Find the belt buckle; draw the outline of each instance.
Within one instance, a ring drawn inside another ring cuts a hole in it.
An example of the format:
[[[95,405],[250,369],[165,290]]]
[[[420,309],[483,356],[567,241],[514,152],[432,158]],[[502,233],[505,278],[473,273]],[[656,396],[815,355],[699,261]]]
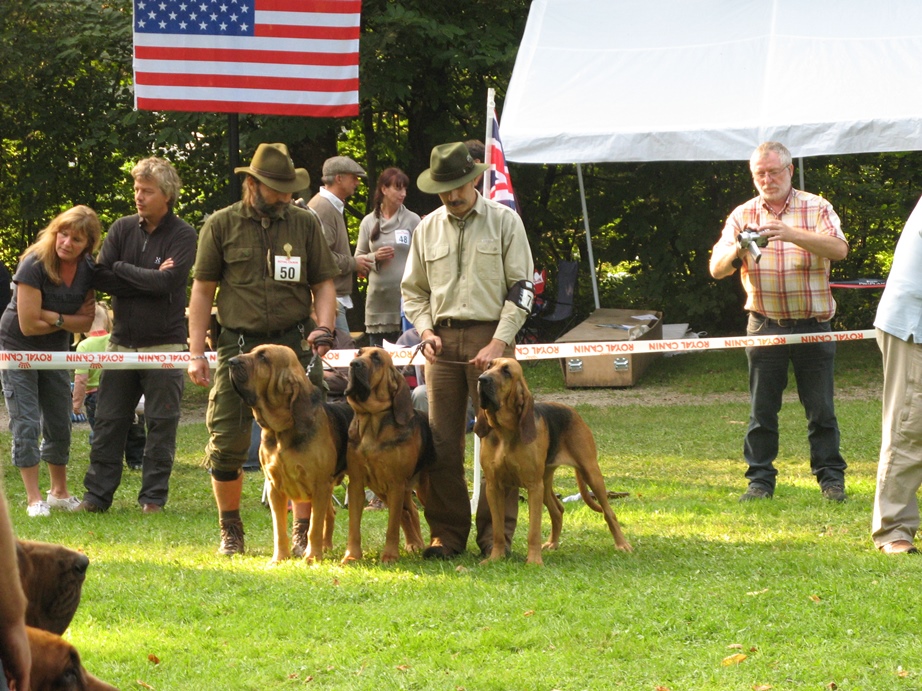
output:
[[[439,324],[440,327],[447,328],[452,328],[452,318],[447,318],[442,320]]]
[[[777,319],[776,322],[778,326],[784,328],[788,328],[792,327],[796,325],[796,320],[790,319]]]

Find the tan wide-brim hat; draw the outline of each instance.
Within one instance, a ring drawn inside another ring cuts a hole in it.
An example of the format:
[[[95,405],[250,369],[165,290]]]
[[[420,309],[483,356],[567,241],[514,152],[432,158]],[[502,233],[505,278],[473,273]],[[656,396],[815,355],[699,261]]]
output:
[[[247,173],[275,191],[283,193],[293,193],[307,189],[310,185],[310,175],[304,168],[295,168],[286,145],[282,143],[263,143],[258,146],[249,167],[235,167],[235,173]]]
[[[433,194],[441,194],[458,188],[475,179],[489,168],[484,163],[475,163],[466,145],[461,142],[455,142],[434,147],[431,153],[430,162],[430,167],[418,176],[417,185],[421,191]]]

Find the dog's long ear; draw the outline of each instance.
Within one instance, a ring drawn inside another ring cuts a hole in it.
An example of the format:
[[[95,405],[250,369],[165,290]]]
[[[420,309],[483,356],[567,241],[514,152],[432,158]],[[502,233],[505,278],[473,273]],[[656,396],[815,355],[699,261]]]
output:
[[[519,413],[519,424],[520,432],[523,443],[529,444],[533,442],[537,439],[537,433],[534,412],[534,400],[525,382],[521,380],[516,383],[516,406]]]
[[[487,416],[487,412],[482,408],[478,408],[476,415],[473,430],[478,437],[483,438],[489,434],[491,429]]]
[[[391,391],[392,406],[392,410],[396,423],[401,426],[409,424],[413,417],[414,413],[411,391],[404,376],[394,367],[390,373],[389,387]]]
[[[292,424],[297,424],[297,421],[304,419],[310,416],[312,401],[311,402],[313,385],[309,380],[305,372],[299,367],[288,369],[289,384],[291,388],[288,400],[288,409],[292,417]]]

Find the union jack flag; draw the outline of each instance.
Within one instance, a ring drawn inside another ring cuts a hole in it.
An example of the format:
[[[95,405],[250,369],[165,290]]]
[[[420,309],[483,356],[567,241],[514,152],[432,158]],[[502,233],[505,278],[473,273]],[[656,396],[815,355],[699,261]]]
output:
[[[498,120],[495,109],[490,109],[490,135],[487,142],[489,163],[487,192],[488,197],[517,211],[517,205],[509,171],[506,162],[500,137]]]
[[[358,114],[358,68],[361,0],[134,0],[133,28],[135,104],[138,109],[338,117],[350,117]]]

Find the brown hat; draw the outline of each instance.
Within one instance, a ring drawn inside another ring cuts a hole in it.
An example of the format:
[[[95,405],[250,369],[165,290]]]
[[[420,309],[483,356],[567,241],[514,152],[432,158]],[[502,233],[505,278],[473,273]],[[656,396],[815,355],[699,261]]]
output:
[[[302,168],[295,168],[286,145],[282,143],[263,143],[258,146],[249,167],[235,167],[235,173],[248,173],[270,188],[280,193],[292,193],[307,189],[310,185],[310,178],[308,172]]]
[[[322,174],[324,177],[329,176],[334,176],[340,174],[352,174],[361,177],[366,177],[366,172],[362,167],[349,157],[343,156],[336,156],[328,159],[323,163]]]
[[[488,165],[475,163],[465,143],[457,142],[437,146],[432,149],[430,160],[430,168],[421,173],[416,181],[420,190],[427,193],[438,194],[456,189],[473,180],[488,169]]]

